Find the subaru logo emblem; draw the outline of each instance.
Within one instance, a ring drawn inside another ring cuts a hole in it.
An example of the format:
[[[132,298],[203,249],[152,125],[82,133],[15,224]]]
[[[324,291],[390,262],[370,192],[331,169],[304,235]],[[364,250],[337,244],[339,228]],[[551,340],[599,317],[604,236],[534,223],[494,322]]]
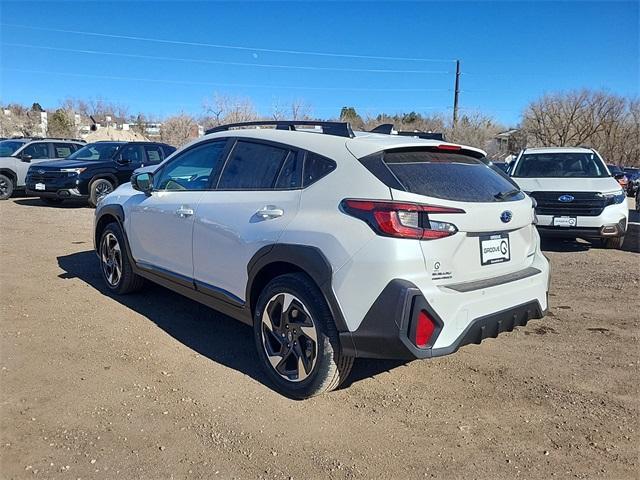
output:
[[[503,211],[500,216],[500,218],[503,223],[507,223],[511,221],[512,217],[512,212],[507,210],[508,211]]]
[[[45,170],[38,170],[38,174],[43,175],[45,172]]]
[[[567,203],[571,202],[575,199],[573,196],[568,194],[563,194],[565,195],[562,195],[557,199],[561,202]]]

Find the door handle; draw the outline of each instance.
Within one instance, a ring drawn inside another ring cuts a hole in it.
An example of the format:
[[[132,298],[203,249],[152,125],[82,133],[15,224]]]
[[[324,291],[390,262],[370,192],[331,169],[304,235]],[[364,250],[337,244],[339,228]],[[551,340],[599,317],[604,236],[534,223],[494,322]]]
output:
[[[272,205],[268,205],[257,211],[256,214],[263,219],[268,219],[280,217],[284,214],[284,210]]]
[[[194,214],[194,210],[183,206],[179,208],[175,212],[179,217],[184,218],[191,216]]]

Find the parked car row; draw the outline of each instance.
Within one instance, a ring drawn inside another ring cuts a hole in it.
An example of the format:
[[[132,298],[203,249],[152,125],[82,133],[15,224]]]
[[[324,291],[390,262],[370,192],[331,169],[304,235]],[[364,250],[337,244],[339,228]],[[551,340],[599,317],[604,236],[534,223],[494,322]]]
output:
[[[101,198],[111,192],[121,184],[129,181],[134,170],[145,166],[158,164],[175,151],[175,147],[156,142],[134,142],[104,141],[87,144],[79,140],[67,139],[9,139],[0,142],[0,201],[8,198],[17,190],[25,190],[27,194],[40,197],[47,204],[58,204],[67,199],[85,199],[94,207]]]

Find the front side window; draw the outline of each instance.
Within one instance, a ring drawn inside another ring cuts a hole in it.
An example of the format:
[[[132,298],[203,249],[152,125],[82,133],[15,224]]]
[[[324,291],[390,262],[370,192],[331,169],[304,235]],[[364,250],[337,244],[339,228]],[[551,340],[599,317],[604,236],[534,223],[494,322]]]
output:
[[[278,175],[289,153],[289,150],[263,144],[238,141],[235,146],[225,166],[218,184],[217,189],[242,190],[267,190],[275,188]]]
[[[36,142],[38,143],[33,143],[27,146],[22,150],[21,155],[30,155],[32,159],[44,159],[49,158],[49,144],[42,142]]]
[[[523,154],[517,164],[515,169],[512,174],[513,177],[536,178],[552,178],[565,177],[588,178],[599,178],[609,176],[603,163],[596,154],[592,152],[586,153],[537,153]]]
[[[212,178],[218,173],[222,159],[222,155],[225,149],[226,141],[218,141],[204,144],[191,148],[168,162],[160,171],[154,180],[154,190],[204,190],[208,189]]]

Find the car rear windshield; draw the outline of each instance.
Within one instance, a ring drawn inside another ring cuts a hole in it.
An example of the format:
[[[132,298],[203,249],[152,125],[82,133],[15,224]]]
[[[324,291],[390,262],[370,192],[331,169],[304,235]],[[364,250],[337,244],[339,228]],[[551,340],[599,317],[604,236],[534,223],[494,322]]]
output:
[[[22,146],[25,145],[25,142],[7,140],[3,141],[0,141],[0,157],[10,156],[17,150]]]
[[[609,176],[603,163],[596,154],[591,152],[565,153],[539,153],[523,154],[518,162],[512,177],[538,178],[543,177],[568,177],[597,178]]]
[[[443,152],[420,149],[387,150],[383,155],[383,162],[404,189],[409,192],[432,197],[449,200],[472,202],[489,202],[518,200],[525,197],[511,180],[502,173],[491,167],[481,160],[460,152]]]
[[[115,153],[122,144],[106,142],[104,143],[96,143],[87,145],[73,153],[66,159],[71,160],[90,160],[95,161],[108,160],[112,159]]]

